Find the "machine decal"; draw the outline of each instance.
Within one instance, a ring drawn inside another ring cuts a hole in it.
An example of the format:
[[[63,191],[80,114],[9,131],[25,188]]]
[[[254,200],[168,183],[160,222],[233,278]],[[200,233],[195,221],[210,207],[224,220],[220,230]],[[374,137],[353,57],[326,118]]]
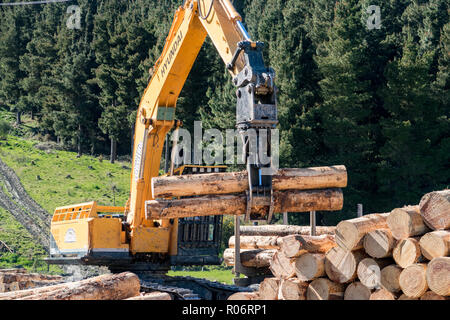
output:
[[[139,180],[142,157],[143,143],[141,143],[143,142],[139,143],[137,147],[135,160],[134,169],[134,173],[135,181]]]
[[[64,242],[67,243],[75,243],[76,241],[76,234],[74,229],[71,228],[67,230],[64,238]]]

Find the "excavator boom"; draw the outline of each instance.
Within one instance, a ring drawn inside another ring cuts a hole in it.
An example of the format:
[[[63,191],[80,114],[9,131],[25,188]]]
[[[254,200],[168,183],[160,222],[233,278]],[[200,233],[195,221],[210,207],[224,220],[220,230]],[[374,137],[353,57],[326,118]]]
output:
[[[232,77],[237,96],[236,125],[243,139],[244,153],[248,171],[250,189],[247,194],[248,206],[247,219],[251,214],[252,203],[262,199],[267,202],[266,218],[270,219],[273,213],[271,170],[271,163],[264,163],[257,152],[252,151],[250,145],[255,137],[257,147],[264,138],[270,147],[270,130],[277,125],[276,89],[274,83],[274,71],[264,66],[261,43],[252,41],[230,0],[186,0],[176,13],[161,55],[152,69],[152,76],[140,102],[135,127],[133,158],[130,187],[130,196],[121,217],[97,214],[101,210],[115,214],[123,208],[99,207],[94,203],[56,208],[51,227],[52,247],[49,263],[75,263],[128,266],[134,263],[142,263],[144,269],[151,265],[168,268],[168,257],[176,257],[178,253],[178,219],[149,220],[145,215],[145,202],[153,199],[150,180],[159,175],[162,153],[167,134],[174,128],[178,128],[183,123],[175,118],[177,100],[202,46],[208,34]],[[267,134],[260,134],[261,130]]]

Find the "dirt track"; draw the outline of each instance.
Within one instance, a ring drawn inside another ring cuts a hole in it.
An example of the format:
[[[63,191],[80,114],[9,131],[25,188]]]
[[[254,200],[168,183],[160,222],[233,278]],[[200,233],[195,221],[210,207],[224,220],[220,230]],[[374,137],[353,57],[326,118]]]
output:
[[[28,195],[14,171],[10,168],[0,159],[0,206],[13,215],[18,222],[22,224],[25,229],[48,251],[49,243],[50,217],[47,211],[41,207]]]

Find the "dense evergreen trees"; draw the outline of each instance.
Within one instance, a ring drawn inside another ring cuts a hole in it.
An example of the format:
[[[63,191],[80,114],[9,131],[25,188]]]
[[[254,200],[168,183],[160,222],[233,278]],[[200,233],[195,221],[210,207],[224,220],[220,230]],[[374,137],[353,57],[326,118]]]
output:
[[[322,223],[332,223],[355,214],[357,203],[363,203],[366,211],[382,211],[398,206],[417,203],[423,193],[448,186],[450,179],[449,33],[448,0],[342,0],[338,1],[324,0],[243,0],[233,2],[243,15],[252,39],[266,42],[265,53],[266,63],[275,69],[277,76],[281,145],[281,166],[286,167],[345,164],[349,172],[349,186],[345,191],[345,208],[342,216],[324,215]],[[140,96],[148,82],[149,70],[160,55],[176,9],[182,0],[149,1],[145,0],[79,0],[68,3],[33,6],[0,7],[0,107],[15,112],[19,123],[24,112],[31,112],[39,122],[41,134],[55,140],[81,153],[110,153],[113,161],[116,153],[129,155],[132,144],[133,128]],[[231,83],[231,78],[211,42],[207,40],[180,95],[177,107],[177,118],[183,120],[187,129],[192,131],[194,121],[202,120],[204,128],[232,129],[235,121],[235,89]],[[81,28],[67,29],[68,5],[79,5]],[[370,6],[379,6],[381,19],[378,27],[368,28],[367,21],[375,22]]]

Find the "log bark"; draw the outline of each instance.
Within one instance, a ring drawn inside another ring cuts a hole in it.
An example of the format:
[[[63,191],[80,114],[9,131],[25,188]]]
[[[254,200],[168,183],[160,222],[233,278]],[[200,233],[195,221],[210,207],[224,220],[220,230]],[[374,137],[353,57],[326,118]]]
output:
[[[215,195],[213,196],[207,196],[170,200],[157,200],[147,201],[145,206],[146,216],[147,220],[152,220],[219,215],[246,215],[247,199],[245,195]],[[274,191],[274,212],[278,213],[287,212],[331,211],[338,211],[342,209],[343,205],[343,194],[341,189],[324,189],[322,190],[314,190],[302,191],[296,190],[278,191]],[[261,206],[251,209],[256,213],[265,215],[268,207]]]
[[[369,300],[372,293],[372,290],[368,288],[360,282],[356,281],[348,285],[344,293],[344,300]]]
[[[22,268],[15,268],[13,269],[0,269],[0,273],[19,273],[24,274],[22,273],[27,273],[27,270]]]
[[[154,199],[161,198],[184,197],[207,195],[216,195],[238,193],[244,193],[249,188],[247,171],[243,172],[237,172],[215,173],[196,175],[188,175],[152,178],[152,193]],[[336,188],[343,188],[347,186],[347,172],[345,166],[334,166],[332,167],[325,167],[298,169],[280,169],[272,178],[273,190],[306,190]]]
[[[262,225],[260,226],[240,226],[240,232],[241,236],[273,236],[284,237],[290,235],[310,235],[311,230],[310,226],[279,225]],[[334,235],[336,227],[332,226],[316,226],[316,235],[318,236],[326,234]]]
[[[281,245],[282,238],[275,236],[240,236],[240,248],[243,249],[279,249]],[[235,248],[235,236],[231,236],[229,240],[228,245],[229,248]]]
[[[325,254],[306,253],[295,259],[294,264],[293,262],[295,272],[298,279],[302,281],[310,281],[315,279],[326,275],[325,268]]]
[[[381,286],[387,290],[395,293],[400,291],[401,290],[399,280],[400,275],[403,269],[397,265],[393,264],[383,268],[381,271]]]
[[[392,210],[387,220],[388,226],[394,238],[398,240],[405,239],[410,237],[419,236],[424,234],[430,231],[424,222],[420,213],[419,206],[408,206],[403,208],[399,208]]]
[[[258,292],[238,292],[229,296],[227,300],[238,300],[242,301],[249,300],[260,300]]]
[[[299,256],[307,252],[314,253],[322,253],[326,254],[331,248],[336,247],[336,243],[333,235],[310,236],[304,235],[291,235],[283,238],[282,239],[280,248],[286,257],[290,258],[294,258]]]
[[[439,257],[433,259],[428,265],[426,273],[426,278],[429,288],[434,292],[439,295],[446,296],[450,296],[450,257]]]
[[[403,294],[396,300],[419,300],[419,298],[413,298],[409,297],[404,294]]]
[[[392,251],[395,246],[396,241],[392,235],[391,231],[388,229],[378,229],[370,232],[365,235],[363,243],[364,249],[368,255],[374,258],[384,258],[392,256]]]
[[[336,230],[336,243],[343,249],[352,251],[354,250],[358,250],[363,248],[363,240],[365,235],[370,232],[377,229],[384,229],[388,227],[386,221],[389,213],[384,213],[382,214],[371,214],[361,217],[348,220],[342,221],[337,225]]]
[[[396,300],[396,296],[391,292],[383,288],[382,288],[373,292],[370,297],[369,300]]]
[[[286,257],[282,251],[278,250],[279,251],[276,251],[271,260],[269,268],[274,276],[279,279],[287,279],[291,278],[295,276],[295,269],[292,262],[293,259]]]
[[[311,282],[307,290],[307,300],[342,300],[344,297],[344,292],[345,286],[342,284],[334,282],[326,278],[318,278]]]
[[[55,285],[44,287],[34,288],[15,292],[11,292],[1,293],[0,296],[0,300],[13,300],[39,294],[48,292],[52,291],[56,291],[64,288],[68,286],[67,282],[62,284]],[[10,285],[6,285],[4,286],[8,286]]]
[[[280,300],[306,300],[306,295],[307,289],[309,285],[308,282],[302,281],[298,279],[285,279],[281,280],[280,289],[280,297],[279,295]]]
[[[241,264],[246,267],[250,267],[259,268],[269,267],[271,261],[276,251],[276,250],[249,249],[242,249],[240,253]],[[225,250],[223,256],[225,264],[229,266],[234,266],[234,258],[235,250],[231,248]]]
[[[436,230],[442,230],[450,228],[450,188],[445,190],[439,191],[429,193],[423,196],[420,202],[419,206],[422,217],[425,222],[431,229]]]
[[[363,250],[355,251],[348,251],[343,249],[339,247],[335,247],[329,251],[326,255],[325,262],[325,270],[328,277],[331,280],[338,283],[345,283],[352,282],[357,276],[357,267],[360,261],[367,257],[367,256]]]
[[[158,301],[173,300],[170,294],[169,293],[159,292],[151,292],[153,293],[148,293],[142,294],[138,296],[125,299],[123,300],[141,300],[154,301]]]
[[[140,287],[140,282],[138,277],[132,273],[127,272],[119,274],[108,274],[77,282],[62,285],[59,289],[46,291],[41,291],[34,294],[16,299],[19,300],[122,300],[139,295]]]
[[[395,261],[400,267],[405,268],[417,262],[421,261],[421,252],[419,242],[419,238],[409,238],[407,239],[403,239],[398,242],[393,251],[393,257]]]
[[[0,274],[0,282],[3,283],[7,284],[15,282],[19,282],[30,281],[34,280],[37,281],[48,281],[46,280],[62,281],[62,277],[60,276],[48,275],[39,274],[17,273],[11,273],[3,272],[1,273]]]
[[[426,274],[427,266],[426,264],[413,264],[404,269],[400,275],[399,280],[400,286],[403,293],[409,297],[414,298],[419,298],[428,290],[428,286],[426,278]]]
[[[391,264],[391,259],[379,259],[375,260],[371,258],[365,258],[358,264],[357,271],[357,275],[361,283],[365,286],[370,289],[376,289],[380,288],[381,284],[381,269]]]
[[[424,257],[431,260],[437,257],[442,257],[450,255],[450,231],[442,230],[432,232],[428,233],[421,237],[419,243],[421,251]]]
[[[280,280],[276,278],[266,278],[260,285],[258,293],[259,295],[259,299],[262,300],[278,300],[279,290],[280,284]]]
[[[437,294],[432,291],[427,291],[425,294],[420,297],[420,300],[448,300],[450,299],[449,297],[445,297]]]

